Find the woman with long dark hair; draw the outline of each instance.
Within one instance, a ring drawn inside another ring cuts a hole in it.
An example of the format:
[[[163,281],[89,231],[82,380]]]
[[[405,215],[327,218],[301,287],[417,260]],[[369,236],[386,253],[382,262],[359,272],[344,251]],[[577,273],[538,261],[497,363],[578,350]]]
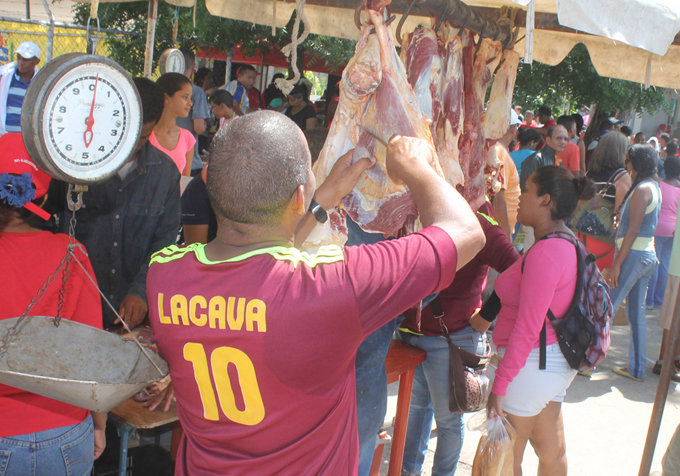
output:
[[[558,166],[544,166],[535,171],[526,182],[526,189],[519,199],[518,222],[534,229],[536,242],[523,259],[517,261],[497,278],[494,286],[502,305],[493,335],[494,341],[502,358],[498,366],[487,406],[489,418],[506,417],[518,433],[514,448],[514,474],[521,474],[521,465],[526,445],[529,440],[539,456],[539,474],[555,476],[567,476],[566,446],[561,411],[561,403],[576,373],[570,366],[562,353],[553,327],[548,322],[547,314],[550,309],[559,320],[565,315],[574,296],[577,280],[577,255],[572,240],[576,239],[565,223],[572,215],[580,199],[592,196],[592,184],[585,178],[577,179],[565,168]],[[540,333],[546,326],[545,369],[539,370]]]
[[[193,90],[191,83],[183,74],[175,73],[165,73],[156,82],[165,93],[165,102],[162,116],[154,128],[149,140],[157,148],[170,157],[177,166],[181,174],[185,176],[190,176],[196,140],[191,132],[176,125],[176,118],[181,117],[187,117],[191,109]]]
[[[611,287],[611,298],[615,312],[626,297],[626,312],[631,330],[631,339],[629,349],[629,361],[627,367],[612,367],[615,373],[637,381],[644,381],[647,347],[646,338],[645,299],[649,280],[658,263],[655,250],[654,237],[659,219],[661,192],[659,186],[655,180],[658,154],[651,145],[634,145],[629,148],[628,154],[627,167],[633,178],[632,186],[625,197],[620,214],[620,222],[616,244],[617,250],[616,257],[608,275],[608,280]]]

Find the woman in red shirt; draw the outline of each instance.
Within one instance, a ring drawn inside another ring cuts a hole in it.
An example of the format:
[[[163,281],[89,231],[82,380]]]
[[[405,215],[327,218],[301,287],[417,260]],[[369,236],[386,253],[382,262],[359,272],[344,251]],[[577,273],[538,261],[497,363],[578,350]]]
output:
[[[46,221],[51,216],[41,208],[51,178],[39,170],[26,151],[21,133],[9,133],[0,137],[0,237],[0,287],[5,298],[0,309],[0,320],[21,316],[50,275],[54,273],[66,252],[69,239],[66,235],[41,231],[33,226],[37,215]],[[5,476],[23,476],[29,474],[36,476],[85,475],[91,472],[93,461],[104,451],[106,414],[92,414],[87,410],[9,386],[0,384],[0,471]],[[98,293],[79,266],[74,264],[69,267],[70,275],[65,286],[65,299],[59,316],[63,318],[102,328],[101,302]],[[56,316],[62,280],[57,278],[46,290],[40,301],[33,306],[29,315],[38,316]],[[91,276],[95,276],[87,256],[77,248],[76,255]]]

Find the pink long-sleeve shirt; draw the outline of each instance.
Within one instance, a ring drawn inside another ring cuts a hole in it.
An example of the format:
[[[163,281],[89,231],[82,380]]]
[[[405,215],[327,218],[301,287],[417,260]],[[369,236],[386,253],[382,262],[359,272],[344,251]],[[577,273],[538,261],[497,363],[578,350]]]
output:
[[[528,356],[532,350],[539,347],[541,330],[544,322],[548,322],[547,328],[547,346],[557,342],[557,337],[547,318],[547,312],[550,308],[558,319],[564,316],[573,298],[576,286],[577,260],[575,246],[568,241],[558,237],[536,242],[525,257],[524,272],[522,273],[522,260],[517,261],[496,279],[495,289],[503,305],[492,337],[497,348],[505,348],[505,354],[495,374],[493,392],[498,395],[504,395],[509,384],[524,366]]]

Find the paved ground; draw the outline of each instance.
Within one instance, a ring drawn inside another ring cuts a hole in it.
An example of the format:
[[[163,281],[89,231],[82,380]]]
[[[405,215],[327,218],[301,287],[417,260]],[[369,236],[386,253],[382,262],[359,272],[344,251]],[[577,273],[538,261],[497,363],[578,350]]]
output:
[[[591,379],[577,376],[568,391],[563,407],[570,475],[587,476],[599,475],[608,476],[637,476],[659,378],[651,372],[652,365],[658,356],[662,330],[657,326],[659,309],[647,313],[648,345],[648,363],[646,380],[642,384],[610,372],[613,365],[626,365],[629,339],[629,326],[613,326],[612,331],[612,346],[605,362],[596,370]],[[680,420],[680,384],[671,383],[651,471],[660,471],[663,454]],[[472,459],[480,436],[478,432],[467,432],[458,470],[456,476],[470,476]],[[537,457],[529,447],[525,453],[523,468],[525,476],[535,475],[537,471]],[[387,422],[392,422],[396,405],[397,385],[393,384],[390,388]],[[436,440],[436,429],[432,435],[423,475],[430,475]],[[389,446],[384,455],[381,475],[387,475]]]

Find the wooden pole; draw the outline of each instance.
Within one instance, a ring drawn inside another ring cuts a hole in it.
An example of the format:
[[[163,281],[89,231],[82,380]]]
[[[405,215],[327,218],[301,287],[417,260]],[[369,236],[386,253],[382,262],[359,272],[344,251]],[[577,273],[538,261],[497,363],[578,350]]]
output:
[[[680,295],[675,304],[672,323],[669,335],[669,339],[663,359],[663,364],[654,403],[642,459],[639,471],[638,476],[649,476],[650,471],[658,436],[671,378],[675,370],[675,354],[680,343]]]
[[[144,77],[151,79],[153,71],[153,64],[155,32],[158,6],[158,0],[149,0],[148,13],[147,33],[145,54],[144,71]]]

